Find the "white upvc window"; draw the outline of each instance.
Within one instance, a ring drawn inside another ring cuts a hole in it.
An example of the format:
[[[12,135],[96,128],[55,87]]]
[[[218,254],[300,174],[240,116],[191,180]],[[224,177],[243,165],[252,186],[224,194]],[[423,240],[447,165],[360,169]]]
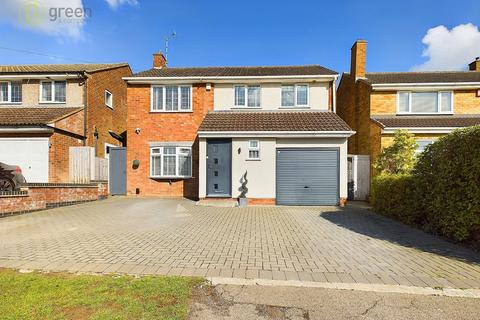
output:
[[[417,140],[417,149],[415,150],[416,154],[419,154],[423,152],[427,146],[433,143],[435,141],[431,140],[425,140],[421,139],[423,140]]]
[[[192,147],[168,146],[164,146],[162,147],[153,147],[150,149],[151,165],[151,172],[150,174],[152,178],[190,178],[192,175]]]
[[[234,85],[234,107],[261,108],[261,87],[258,85],[248,85],[250,86],[242,85]]]
[[[155,85],[151,87],[151,112],[192,112],[192,85],[183,85],[161,86]]]
[[[66,103],[66,81],[41,81],[40,86],[40,103]]]
[[[21,103],[22,101],[22,84],[21,82],[17,82],[3,81],[5,82],[0,82],[0,103]]]
[[[113,109],[113,94],[107,90],[105,90],[105,105],[110,108]]]
[[[259,160],[260,158],[260,145],[259,140],[249,140],[248,143],[248,160]]]
[[[431,91],[433,92],[423,91],[414,92],[408,91],[399,91],[397,94],[397,114],[453,114],[454,106],[454,95],[452,91]]]
[[[298,84],[296,85],[283,85],[281,88],[281,107],[308,107],[309,103],[309,86],[306,84]]]

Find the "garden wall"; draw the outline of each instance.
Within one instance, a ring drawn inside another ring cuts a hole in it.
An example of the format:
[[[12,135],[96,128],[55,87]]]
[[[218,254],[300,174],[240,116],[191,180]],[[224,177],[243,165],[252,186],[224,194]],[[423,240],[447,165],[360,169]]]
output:
[[[105,182],[97,182],[99,183],[81,184],[40,183],[27,184],[23,190],[18,192],[0,193],[0,217],[15,214],[23,213],[56,207],[76,204],[89,201],[104,199],[108,197],[108,184]]]

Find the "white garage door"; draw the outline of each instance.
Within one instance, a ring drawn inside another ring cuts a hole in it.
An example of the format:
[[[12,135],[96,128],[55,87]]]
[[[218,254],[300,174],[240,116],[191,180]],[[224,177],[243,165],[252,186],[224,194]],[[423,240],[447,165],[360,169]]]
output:
[[[7,164],[20,166],[23,174],[28,182],[48,182],[49,142],[48,138],[0,138],[0,161]]]

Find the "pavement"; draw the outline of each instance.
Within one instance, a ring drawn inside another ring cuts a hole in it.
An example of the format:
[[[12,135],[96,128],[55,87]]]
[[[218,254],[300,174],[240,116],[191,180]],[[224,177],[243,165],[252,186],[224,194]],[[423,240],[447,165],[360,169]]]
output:
[[[310,283],[355,284],[441,288],[480,289],[480,254],[447,241],[370,212],[363,206],[351,205],[343,209],[335,207],[308,207],[254,206],[243,208],[224,208],[196,206],[194,202],[183,199],[168,199],[115,197],[107,200],[9,217],[0,219],[0,267],[34,270],[98,273],[109,273],[175,275],[245,279],[256,279]]]
[[[218,285],[214,287],[206,286],[197,290],[190,308],[189,319],[223,319],[227,320],[270,319],[314,320],[327,319],[371,319],[394,320],[452,319],[457,320],[478,319],[480,312],[480,303],[478,299],[460,298],[390,293],[367,292],[318,288],[306,288],[273,286],[256,286]]]

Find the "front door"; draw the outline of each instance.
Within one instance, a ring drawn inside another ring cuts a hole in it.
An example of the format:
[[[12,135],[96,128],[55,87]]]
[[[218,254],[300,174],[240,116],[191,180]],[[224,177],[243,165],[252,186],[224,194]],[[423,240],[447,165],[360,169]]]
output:
[[[227,139],[209,139],[207,142],[207,196],[212,197],[231,197],[231,140]]]

